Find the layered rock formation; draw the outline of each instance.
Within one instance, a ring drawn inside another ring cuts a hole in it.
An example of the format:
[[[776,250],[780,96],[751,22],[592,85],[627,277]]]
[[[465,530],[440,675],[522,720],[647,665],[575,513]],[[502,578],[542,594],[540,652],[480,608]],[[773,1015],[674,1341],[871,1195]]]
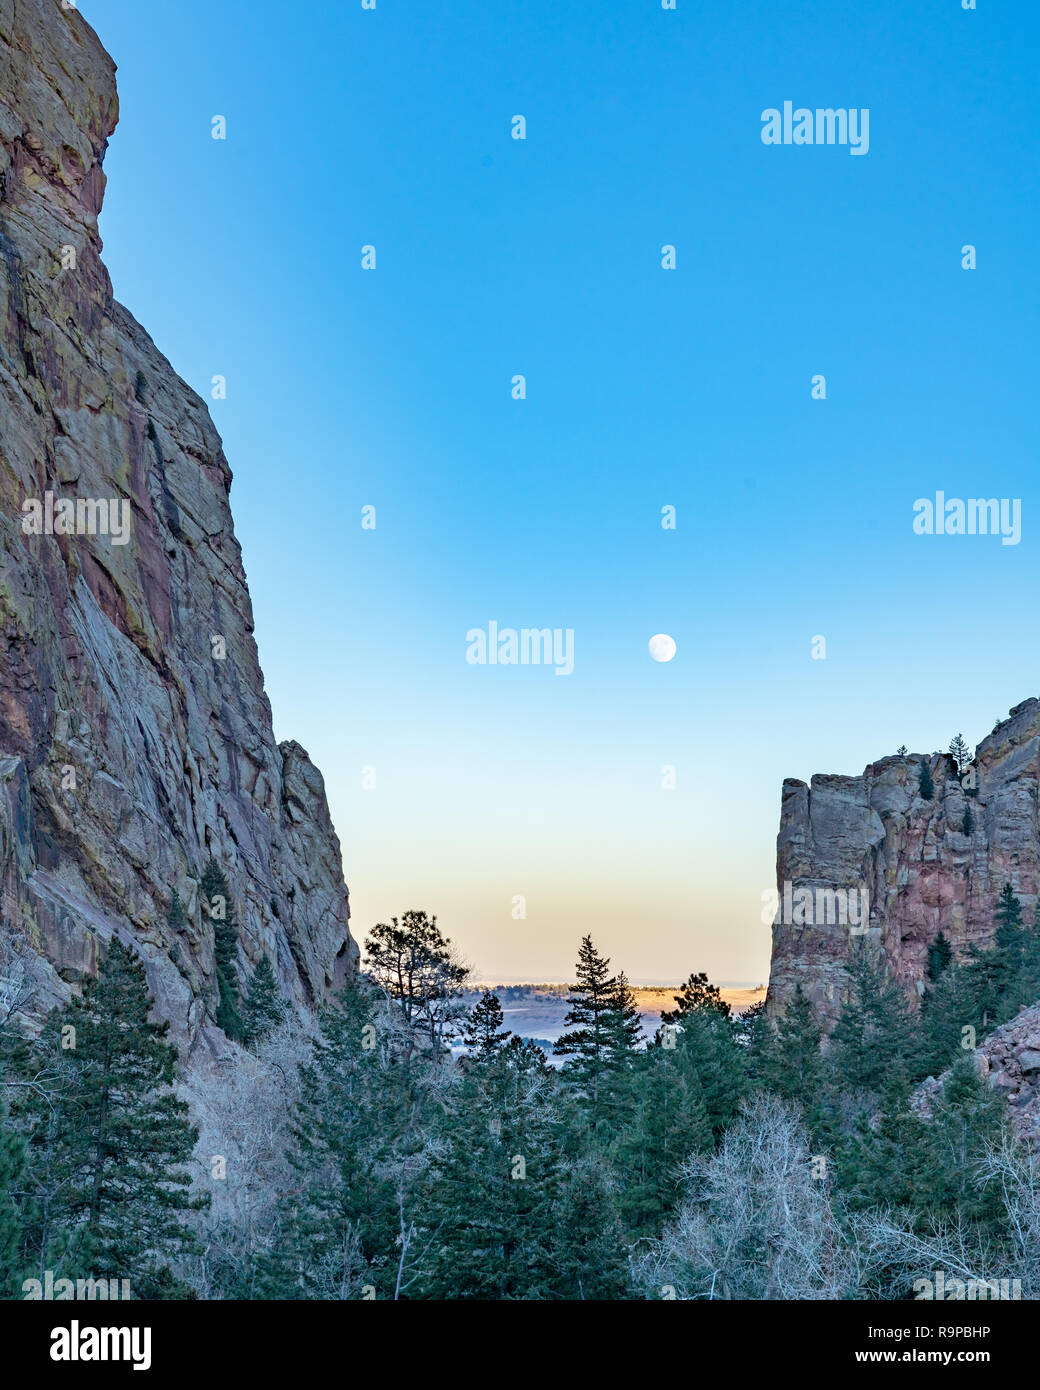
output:
[[[38,1009],[67,996],[113,934],[135,945],[145,962],[158,1007],[185,1051],[218,1052],[227,1044],[213,1023],[213,932],[198,906],[198,875],[211,854],[224,868],[237,903],[243,980],[262,952],[270,955],[285,993],[306,1006],[342,981],[355,959],[338,841],[331,825],[320,775],[296,743],[276,744],[254,638],[250,599],[229,508],[231,474],[207,409],[113,296],[96,225],[105,185],[102,163],[118,112],[113,63],[79,13],[52,0],[0,0],[0,894],[3,943],[30,945]],[[98,507],[82,511],[80,533],[64,534],[60,501],[109,502],[111,518],[129,518],[129,539],[81,532],[106,515]],[[167,921],[174,888],[186,903],[187,923],[178,929]],[[36,504],[53,534],[30,534]]]
[[[889,756],[867,767],[861,776],[814,775],[810,785],[794,780],[784,781],[777,853],[777,879],[782,898],[785,883],[797,889],[867,890],[869,915],[864,932],[838,921],[775,921],[767,1009],[781,1012],[799,983],[827,1019],[838,1011],[845,986],[844,966],[857,934],[881,953],[889,971],[912,995],[925,976],[927,947],[941,931],[958,952],[993,937],[995,905],[1003,884],[1010,882],[1023,902],[1026,920],[1032,920],[1040,886],[1040,701],[1032,697],[1014,709],[975,750],[975,795],[970,794],[971,775],[944,754]],[[931,800],[921,794],[921,763],[926,763],[935,788]]]

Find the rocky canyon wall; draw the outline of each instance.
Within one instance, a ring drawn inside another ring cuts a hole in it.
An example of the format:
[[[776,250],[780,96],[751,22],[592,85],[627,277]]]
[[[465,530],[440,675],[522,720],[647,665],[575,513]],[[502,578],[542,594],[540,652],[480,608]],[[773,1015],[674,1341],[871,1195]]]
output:
[[[213,1055],[227,1044],[214,1024],[213,929],[200,912],[197,881],[207,858],[214,855],[228,877],[237,907],[242,979],[263,952],[270,956],[286,995],[307,1006],[341,982],[356,961],[338,841],[329,819],[322,778],[297,743],[276,744],[254,637],[250,598],[229,507],[230,471],[208,410],[114,296],[102,258],[97,222],[105,186],[103,158],[118,115],[113,63],[82,16],[54,0],[0,0],[0,891],[2,940],[8,952],[28,948],[41,1008],[67,997],[113,935],[133,944],[145,963],[158,1006],[184,1051]],[[102,534],[61,534],[60,501],[107,500],[129,524],[128,540]],[[176,929],[166,921],[174,888],[186,903],[187,923]],[[39,503],[44,534],[26,534],[26,502]]]
[[[796,906],[798,889],[807,889],[824,909],[804,923],[795,910],[774,923],[768,1010],[781,1012],[799,984],[828,1019],[839,1010],[845,983],[845,962],[858,935],[880,953],[889,971],[911,995],[925,977],[927,948],[941,931],[957,951],[992,939],[996,902],[1003,884],[1010,881],[1023,902],[1026,921],[1032,920],[1040,885],[1040,701],[1032,697],[1016,707],[977,748],[975,796],[961,787],[964,773],[947,754],[884,756],[858,776],[816,775],[809,785],[797,780],[784,781],[777,849],[778,890],[783,904],[785,885],[789,885],[788,902]],[[865,890],[869,913],[862,925],[827,920],[827,898],[815,890],[848,893]],[[921,794],[921,762],[926,762],[935,787],[931,800]]]

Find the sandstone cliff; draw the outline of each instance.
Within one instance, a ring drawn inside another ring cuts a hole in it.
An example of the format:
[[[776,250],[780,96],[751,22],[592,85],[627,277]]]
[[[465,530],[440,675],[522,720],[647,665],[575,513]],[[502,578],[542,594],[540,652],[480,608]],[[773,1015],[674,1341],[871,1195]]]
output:
[[[101,166],[118,112],[113,63],[84,19],[55,0],[0,0],[0,893],[3,942],[31,944],[39,1007],[66,997],[113,933],[137,946],[159,1006],[185,1051],[220,1052],[226,1043],[213,1023],[213,938],[197,901],[198,875],[210,854],[221,863],[237,901],[243,980],[263,951],[270,955],[286,994],[307,1005],[341,981],[355,960],[338,840],[330,823],[322,779],[297,743],[276,744],[255,643],[249,594],[229,509],[231,474],[207,409],[112,294],[96,225],[106,181]],[[130,515],[128,543],[100,534],[25,534],[23,505],[32,498],[53,512],[58,499],[111,499]],[[187,905],[187,925],[171,929],[166,918],[175,887]]]
[[[912,994],[925,976],[927,947],[941,930],[957,951],[992,938],[996,901],[1004,882],[1012,883],[1031,921],[1040,888],[1040,702],[1033,697],[1016,707],[977,748],[975,796],[960,785],[965,773],[946,754],[889,756],[867,767],[861,776],[816,775],[810,783],[784,781],[777,851],[777,875],[780,894],[787,882],[797,889],[866,890],[870,916],[862,936],[881,953],[890,972]],[[809,926],[782,920],[774,924],[768,1008],[781,1011],[799,983],[826,1017],[835,1017],[845,983],[844,965],[855,937],[847,924],[814,920]],[[932,799],[920,794],[921,763],[926,761],[935,787]]]

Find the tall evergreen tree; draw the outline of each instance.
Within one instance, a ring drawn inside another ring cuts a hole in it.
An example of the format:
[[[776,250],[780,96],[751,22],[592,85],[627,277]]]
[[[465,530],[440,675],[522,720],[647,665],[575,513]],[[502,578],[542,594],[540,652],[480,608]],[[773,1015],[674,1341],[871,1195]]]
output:
[[[933,985],[937,983],[951,963],[952,957],[952,950],[949,939],[940,931],[935,939],[928,945],[926,971],[929,982]]]
[[[22,1137],[11,1126],[7,1107],[0,1093],[0,1301],[19,1298],[19,1276],[21,1268],[22,1226],[18,1201],[24,1164],[25,1145]]]
[[[437,925],[437,918],[417,910],[408,910],[399,918],[376,925],[365,942],[366,969],[399,1008],[414,1038],[433,1053],[442,1055],[461,1032],[466,1014],[463,993],[470,970],[458,959],[450,938],[445,937]]]
[[[849,1133],[837,1136],[834,1149],[839,1185],[851,1207],[858,1210],[881,1206],[903,1207],[921,1213],[927,1202],[934,1177],[927,1122],[910,1104],[911,1087],[903,1058],[891,1058],[887,1072],[877,1083],[876,1110],[867,1105],[861,1109]]]
[[[938,1075],[951,1066],[966,1050],[971,1051],[987,1029],[986,1013],[988,986],[979,977],[979,957],[976,953],[963,962],[952,961],[922,997],[918,1031],[918,1075]]]
[[[300,1092],[293,1123],[290,1159],[299,1179],[283,1201],[281,1233],[274,1248],[259,1261],[256,1289],[271,1298],[358,1299],[367,1284],[377,1289],[377,1297],[394,1299],[399,1294],[399,1279],[415,1230],[414,1188],[435,1118],[431,1082],[438,1064],[401,1034],[403,1023],[396,1004],[389,1005],[364,977],[351,980],[320,1016],[320,1032],[310,1063],[300,1071]]]
[[[1040,900],[1038,900],[1032,924],[1023,930],[1021,967],[1016,994],[1015,1005],[1030,1005],[1040,1000]]]
[[[269,958],[265,954],[258,963],[249,982],[240,1012],[243,1040],[250,1045],[262,1041],[285,1020],[286,1008],[279,992],[276,978]]]
[[[936,1210],[947,1215],[955,1212],[965,1219],[981,1224],[992,1237],[999,1234],[1003,1216],[1003,1209],[997,1188],[979,1183],[979,1170],[988,1150],[997,1145],[1007,1122],[1007,1105],[1001,1094],[979,1075],[971,1057],[962,1056],[945,1079],[942,1092],[932,1105],[930,1129],[930,1203]]]
[[[979,956],[976,974],[982,991],[989,1022],[996,1026],[1010,1018],[1017,1009],[1017,990],[1023,963],[1023,949],[1025,942],[1021,903],[1010,883],[1006,883],[1001,892],[995,912],[996,925],[992,949]]]
[[[949,752],[956,762],[960,771],[964,770],[971,760],[971,753],[969,747],[961,734],[959,733],[950,741]]]
[[[150,1021],[151,1000],[142,963],[130,949],[113,939],[95,977],[87,981],[79,998],[49,1016],[39,1040],[30,1049],[33,1072],[49,1066],[55,1082],[45,1089],[28,1086],[23,1092],[20,1119],[29,1137],[25,1171],[32,1178],[26,1203],[25,1260],[44,1269],[64,1259],[69,1275],[129,1279],[135,1298],[190,1297],[171,1271],[171,1261],[197,1247],[185,1216],[208,1205],[208,1198],[189,1196],[190,1178],[185,1169],[198,1136],[173,1088],[177,1075],[177,1051],[166,1039],[168,1024]]]
[[[663,1024],[680,1024],[686,1014],[699,1009],[711,1009],[725,1017],[730,1017],[730,1005],[723,999],[720,988],[710,983],[706,973],[691,973],[678,995],[674,996],[677,1009],[670,1011],[662,1011],[661,1018]]]
[[[827,1086],[827,1071],[821,1051],[822,1027],[813,1005],[799,985],[785,1011],[768,1032],[756,1070],[765,1087],[784,1100],[801,1106],[805,1126],[814,1142],[821,1145],[831,1137],[834,1112],[832,1092]]]
[[[570,1007],[564,1021],[572,1027],[558,1038],[554,1047],[555,1055],[567,1058],[564,1068],[566,1078],[586,1097],[589,1119],[594,1130],[603,1126],[621,1098],[617,1078],[630,1065],[631,1055],[637,1044],[639,1023],[631,993],[624,976],[614,977],[609,972],[609,960],[599,954],[590,936],[582,939],[576,970],[576,984],[568,1000]]]
[[[712,1133],[713,1140],[717,1143],[735,1118],[748,1089],[749,1063],[746,1046],[741,1040],[741,1023],[711,1008],[688,1010],[681,1026],[674,1031],[674,1051],[666,1051],[671,1063],[685,1072],[688,1086],[698,1094]],[[656,1037],[663,1046],[666,1036],[662,1029]]]
[[[650,1048],[638,1055],[631,1076],[632,1105],[610,1151],[618,1177],[617,1206],[626,1231],[632,1238],[659,1235],[663,1222],[678,1200],[682,1165],[694,1153],[708,1153],[714,1145],[714,1135],[704,1099],[701,1075],[685,1062],[680,1049],[663,1045],[668,1035],[660,1032]]]
[[[632,1297],[627,1255],[618,1208],[617,1180],[607,1161],[598,1155],[586,1155],[573,1161],[565,1178],[554,1211],[556,1238],[554,1257],[557,1269],[558,1298],[575,1301],[613,1301]]]
[[[838,1081],[851,1090],[879,1094],[885,1089],[895,1064],[906,1066],[917,1054],[915,1030],[906,1001],[899,987],[886,976],[879,961],[861,947],[848,963],[849,995],[831,1037],[830,1058]]]
[[[503,1029],[504,1015],[497,993],[485,990],[469,1017],[464,1042],[478,1061],[485,1062],[500,1052],[507,1044],[511,1036],[510,1031]]]
[[[422,1182],[412,1256],[405,1271],[408,1295],[442,1299],[546,1300],[554,1296],[557,1282],[553,1251],[557,1236],[554,1205],[561,1183],[559,1118],[554,1100],[557,1081],[538,1049],[508,1046],[485,1051],[480,1065],[466,1067],[444,1113],[431,1167]]]
[[[238,938],[233,901],[226,876],[215,858],[211,857],[204,870],[201,881],[201,892],[214,927],[214,953],[218,992],[216,1021],[230,1039],[240,1041],[244,1040],[245,1032],[241,1014],[241,998],[238,980]]]

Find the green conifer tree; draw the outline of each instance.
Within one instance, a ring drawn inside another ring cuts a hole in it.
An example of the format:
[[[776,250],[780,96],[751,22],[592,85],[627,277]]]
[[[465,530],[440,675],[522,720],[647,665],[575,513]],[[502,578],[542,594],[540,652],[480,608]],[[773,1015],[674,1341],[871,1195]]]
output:
[[[952,960],[952,950],[949,939],[940,931],[935,939],[928,945],[926,971],[928,980],[932,985],[936,984],[950,965]]]
[[[504,1017],[498,994],[485,989],[469,1017],[463,1041],[477,1061],[486,1062],[500,1052],[510,1041],[511,1031],[503,1029]]]
[[[694,1153],[708,1153],[714,1146],[714,1135],[702,1092],[702,1079],[693,1067],[685,1065],[680,1049],[663,1045],[669,1036],[662,1031],[648,1049],[638,1055],[631,1078],[633,1105],[610,1153],[619,1178],[617,1204],[624,1227],[632,1239],[658,1235],[665,1219],[679,1197],[682,1165]]]
[[[201,881],[201,893],[214,928],[214,954],[218,992],[216,1021],[230,1039],[241,1041],[246,1037],[241,1012],[241,999],[237,968],[238,938],[233,902],[227,878],[217,861],[211,856],[204,870]]]
[[[706,973],[691,973],[679,993],[675,997],[676,1009],[671,1011],[662,1011],[661,1018],[663,1024],[679,1024],[687,1013],[700,1009],[711,1009],[726,1017],[730,1016],[730,1006],[722,997],[720,988],[710,983]]]
[[[257,965],[247,987],[240,1014],[243,1040],[250,1046],[263,1040],[285,1020],[286,1008],[279,992],[276,978],[269,958],[265,954]]]
[[[570,1007],[564,1021],[574,1027],[557,1038],[553,1054],[567,1058],[564,1068],[565,1077],[586,1098],[589,1123],[595,1131],[605,1127],[609,1116],[621,1101],[623,1092],[617,1083],[619,1075],[627,1070],[638,1040],[639,1019],[625,976],[614,977],[609,974],[609,960],[598,953],[589,935],[582,939],[576,971],[576,985],[568,1000]]]
[[[849,994],[832,1034],[829,1054],[837,1083],[845,1088],[879,1095],[884,1091],[895,1066],[912,1067],[918,1050],[915,1027],[901,989],[886,976],[879,961],[861,947],[851,958],[847,967]]]
[[[13,1129],[4,1097],[0,1093],[0,1300],[12,1300],[20,1297],[22,1226],[19,1200],[24,1164],[25,1147],[24,1138]]]
[[[801,1107],[806,1128],[817,1147],[824,1145],[831,1139],[835,1110],[832,1092],[827,1085],[828,1073],[821,1051],[822,1027],[813,1005],[799,984],[792,999],[769,1033],[757,1071],[766,1088],[786,1101],[794,1102]]]
[[[566,1174],[554,1212],[556,1235],[554,1255],[557,1269],[557,1297],[572,1301],[614,1301],[632,1297],[627,1255],[618,1207],[618,1181],[606,1160],[596,1155],[586,1155],[574,1161]]]
[[[961,734],[959,733],[950,741],[949,752],[958,765],[958,770],[963,771],[971,760],[971,755],[969,747]]]
[[[435,1121],[429,1081],[439,1064],[398,1034],[401,1023],[396,1004],[392,1016],[379,993],[362,977],[351,980],[320,1015],[320,1032],[310,1063],[300,1071],[300,1093],[293,1122],[290,1160],[299,1177],[283,1201],[280,1234],[273,1248],[258,1259],[254,1287],[267,1298],[361,1299],[365,1286],[374,1286],[380,1299],[400,1296],[400,1280],[415,1237],[414,1186]]]
[[[409,1295],[435,1299],[549,1300],[554,1296],[556,1279],[554,1206],[561,1182],[561,1125],[553,1097],[558,1083],[538,1050],[510,1045],[486,1051],[480,1065],[467,1067],[453,1092],[441,1124],[433,1162],[422,1184],[413,1257],[406,1266],[405,1279]]]
[[[186,1168],[199,1134],[187,1119],[187,1104],[176,1097],[177,1051],[166,1039],[168,1025],[149,1020],[152,1003],[142,963],[130,949],[113,939],[94,978],[87,981],[79,998],[49,1016],[40,1038],[29,1051],[33,1075],[48,1070],[53,1081],[44,1088],[26,1087],[21,1117],[28,1134],[26,1169],[36,1180],[27,1203],[26,1246],[37,1257],[64,1260],[68,1276],[127,1279],[136,1298],[181,1298],[192,1295],[172,1273],[171,1262],[198,1247],[185,1216],[208,1205],[208,1196],[192,1197]]]
[[[920,763],[919,774],[919,793],[923,800],[933,800],[934,792],[934,783],[931,774],[929,761],[925,759]]]

